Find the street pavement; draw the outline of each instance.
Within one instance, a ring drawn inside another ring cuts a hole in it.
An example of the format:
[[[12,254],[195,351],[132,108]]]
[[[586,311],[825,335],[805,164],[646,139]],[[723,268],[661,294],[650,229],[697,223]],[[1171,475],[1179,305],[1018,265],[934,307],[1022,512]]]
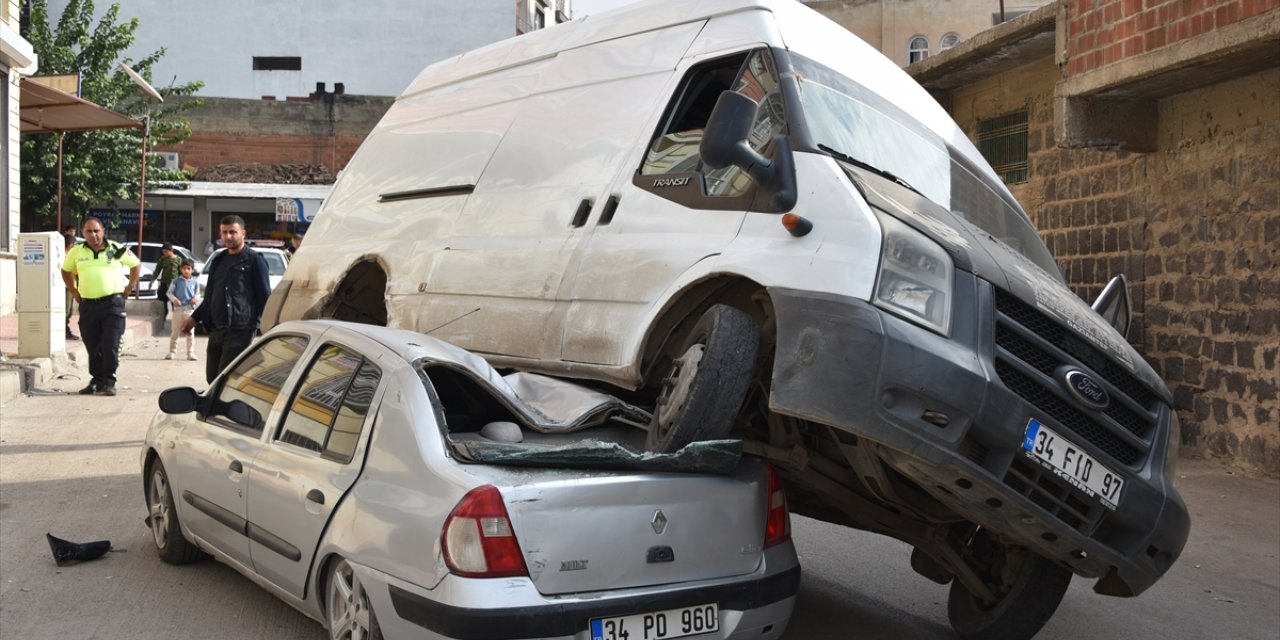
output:
[[[181,638],[318,639],[328,637],[323,628],[228,568],[211,560],[175,568],[158,560],[147,529],[138,454],[160,389],[185,385],[204,389],[203,362],[166,361],[167,337],[141,337],[124,351],[117,397],[68,395],[88,383],[85,371],[69,370],[32,393],[0,406],[0,639],[20,638],[168,640]],[[1280,640],[1280,481],[1247,477],[1210,462],[1188,460],[1181,463],[1178,484],[1193,513],[1192,536],[1182,557],[1165,578],[1139,598],[1121,599],[1093,595],[1090,582],[1077,578],[1059,610],[1039,637],[1048,639],[1109,638]],[[786,640],[954,639],[946,621],[947,588],[918,577],[909,568],[909,547],[886,538],[796,516],[792,529],[805,574]],[[79,542],[109,539],[114,550],[99,560],[62,568],[55,566],[44,534]],[[203,358],[204,338],[198,338],[197,350]]]

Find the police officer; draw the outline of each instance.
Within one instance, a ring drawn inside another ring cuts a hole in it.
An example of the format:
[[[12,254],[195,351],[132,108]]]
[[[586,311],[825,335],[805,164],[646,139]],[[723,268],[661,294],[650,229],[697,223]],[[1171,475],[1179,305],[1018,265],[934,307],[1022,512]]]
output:
[[[75,245],[68,251],[62,266],[62,277],[80,308],[79,329],[89,356],[89,370],[92,378],[88,386],[78,392],[82,395],[93,394],[115,396],[116,373],[119,363],[119,344],[125,328],[125,296],[136,289],[140,273],[140,260],[125,246],[106,239],[104,226],[98,218],[90,217],[83,222],[82,231],[85,240]],[[122,284],[125,271],[130,275],[127,286]]]

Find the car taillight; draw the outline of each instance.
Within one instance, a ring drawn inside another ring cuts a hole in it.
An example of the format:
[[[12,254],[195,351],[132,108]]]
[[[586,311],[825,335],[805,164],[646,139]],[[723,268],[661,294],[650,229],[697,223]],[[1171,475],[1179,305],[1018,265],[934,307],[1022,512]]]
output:
[[[766,465],[767,479],[767,516],[765,536],[763,547],[768,548],[790,539],[789,515],[785,493],[779,474],[771,465]]]
[[[450,570],[459,576],[489,578],[494,577],[527,576],[528,572],[520,548],[499,490],[490,484],[469,491],[454,508],[445,522],[442,536],[444,559]]]

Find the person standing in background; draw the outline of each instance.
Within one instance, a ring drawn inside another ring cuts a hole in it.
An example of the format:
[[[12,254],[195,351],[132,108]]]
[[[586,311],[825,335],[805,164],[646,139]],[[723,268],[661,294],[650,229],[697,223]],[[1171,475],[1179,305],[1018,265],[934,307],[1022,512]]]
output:
[[[304,237],[303,233],[294,233],[291,237],[289,242],[286,245],[284,250],[288,257],[291,258],[295,256],[298,249],[299,249]]]
[[[206,264],[205,271],[208,275],[204,300],[182,324],[184,335],[193,331],[198,321],[209,331],[206,366],[206,378],[209,383],[250,344],[257,330],[263,310],[270,293],[269,270],[264,258],[245,243],[244,222],[240,216],[228,215],[220,219],[220,236],[225,248]]]
[[[80,307],[79,325],[81,336],[88,352],[91,381],[79,394],[116,395],[116,373],[119,363],[119,349],[125,326],[125,296],[136,289],[142,264],[126,246],[107,240],[104,226],[98,218],[88,216],[81,227],[85,241],[73,246],[66,256],[62,266],[62,278]],[[128,285],[120,284],[127,269]]]
[[[180,268],[183,260],[177,256],[171,243],[166,242],[162,245],[160,258],[156,264],[154,276],[158,282],[158,286],[156,290],[157,297],[163,302],[172,282],[180,276]],[[168,304],[164,304],[161,321],[167,316]]]
[[[74,287],[69,286],[65,288],[65,334],[66,340],[75,341],[81,340],[72,332],[71,325],[71,318],[73,314],[74,301],[73,292]],[[71,251],[72,247],[76,245],[76,229],[75,225],[64,225],[62,231],[65,247],[64,256]]]
[[[165,291],[168,304],[172,305],[174,314],[171,324],[170,349],[165,359],[171,360],[175,359],[178,337],[183,333],[182,329],[187,319],[200,303],[200,293],[198,280],[194,276],[194,263],[189,260],[182,260],[180,268],[180,277],[176,278]],[[187,359],[193,361],[198,359],[194,351],[194,336],[186,333]]]

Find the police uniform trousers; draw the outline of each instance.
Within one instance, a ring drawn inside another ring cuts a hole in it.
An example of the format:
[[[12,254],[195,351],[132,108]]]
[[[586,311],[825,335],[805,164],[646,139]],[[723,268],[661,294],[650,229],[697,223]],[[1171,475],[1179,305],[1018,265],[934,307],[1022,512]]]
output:
[[[125,329],[125,299],[121,294],[94,299],[82,299],[80,305],[79,326],[83,343],[88,353],[89,363],[89,371],[92,377],[92,384],[99,387],[110,386],[114,387],[116,383],[116,372],[118,368],[120,343]]]

